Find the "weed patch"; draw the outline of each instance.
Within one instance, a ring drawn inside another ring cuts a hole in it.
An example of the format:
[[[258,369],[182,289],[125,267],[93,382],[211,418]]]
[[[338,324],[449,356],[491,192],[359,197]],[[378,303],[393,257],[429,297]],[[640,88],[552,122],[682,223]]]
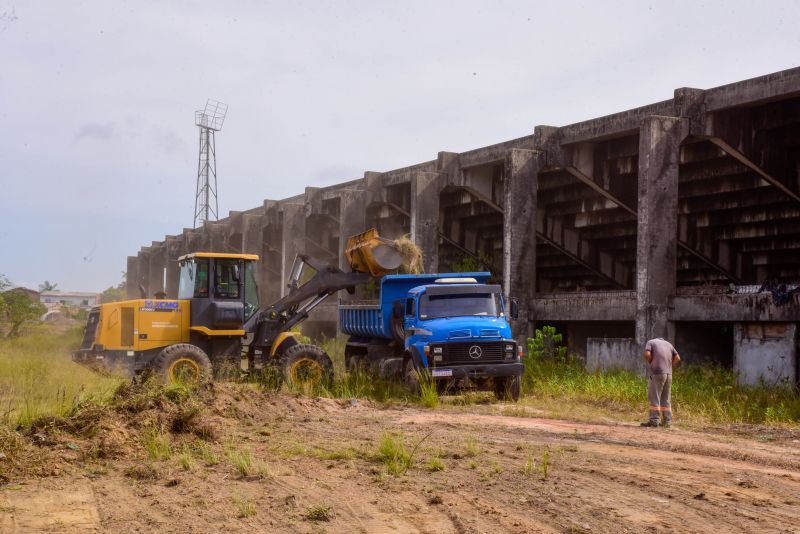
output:
[[[233,496],[233,500],[237,507],[238,511],[238,518],[242,518],[242,519],[251,517],[256,514],[257,510],[255,503],[251,501],[245,497],[239,495]]]
[[[151,461],[155,461],[166,460],[170,458],[172,454],[172,450],[170,436],[154,426],[146,427],[142,434],[142,442],[148,456]]]
[[[305,512],[304,517],[307,520],[315,522],[326,522],[331,521],[334,517],[334,515],[332,507],[327,505],[319,505],[311,507]]]

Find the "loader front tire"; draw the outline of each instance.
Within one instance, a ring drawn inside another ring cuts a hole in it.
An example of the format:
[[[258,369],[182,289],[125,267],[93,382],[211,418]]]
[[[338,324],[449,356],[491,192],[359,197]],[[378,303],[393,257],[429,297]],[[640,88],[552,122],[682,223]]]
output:
[[[212,364],[207,354],[197,346],[190,344],[176,344],[164,348],[158,355],[154,361],[154,370],[165,384],[184,383],[198,384],[210,380],[212,376]]]
[[[299,344],[288,348],[280,357],[279,364],[284,380],[291,385],[297,385],[308,383],[314,386],[331,384],[333,377],[333,363],[325,351],[315,345]]]

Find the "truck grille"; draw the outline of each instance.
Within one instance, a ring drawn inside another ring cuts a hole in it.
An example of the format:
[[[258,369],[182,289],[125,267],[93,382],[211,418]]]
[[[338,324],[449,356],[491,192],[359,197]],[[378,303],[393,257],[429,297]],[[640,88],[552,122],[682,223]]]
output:
[[[96,330],[99,322],[100,314],[100,309],[95,310],[91,310],[88,316],[83,338],[80,348],[83,349],[91,349],[95,339]]]
[[[434,349],[438,346],[442,347],[443,351],[443,357],[441,362],[436,362],[437,365],[443,365],[457,363],[469,364],[472,363],[476,364],[493,361],[503,361],[505,354],[505,346],[508,342],[459,342],[431,346],[432,355],[434,360],[436,355]]]

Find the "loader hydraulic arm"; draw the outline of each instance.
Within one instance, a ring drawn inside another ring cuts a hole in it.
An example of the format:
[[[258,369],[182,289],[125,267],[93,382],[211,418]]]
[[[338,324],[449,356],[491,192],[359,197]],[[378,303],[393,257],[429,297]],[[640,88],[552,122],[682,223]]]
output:
[[[252,347],[264,350],[271,346],[278,335],[306,319],[311,311],[324,301],[328,297],[343,289],[353,292],[356,285],[366,283],[370,278],[370,274],[358,272],[346,273],[335,267],[300,253],[295,259],[288,285],[288,294],[268,307],[257,312],[245,323],[244,328],[248,333],[253,333]],[[316,273],[306,282],[300,283],[306,265]]]

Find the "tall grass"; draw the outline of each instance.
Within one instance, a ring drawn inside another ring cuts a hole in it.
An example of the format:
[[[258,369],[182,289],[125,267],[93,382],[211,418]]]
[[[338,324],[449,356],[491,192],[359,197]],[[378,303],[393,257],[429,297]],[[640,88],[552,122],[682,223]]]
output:
[[[83,328],[79,326],[65,330],[53,325],[41,324],[27,329],[25,334],[17,338],[0,340],[0,423],[13,428],[29,426],[33,421],[41,417],[66,415],[83,400],[91,397],[103,401],[109,399],[120,384],[122,379],[98,374],[85,367],[71,361],[71,352],[79,346]]]
[[[672,403],[676,417],[714,423],[800,423],[800,394],[789,388],[738,385],[734,371],[714,366],[689,365],[676,367],[673,372]],[[628,371],[587,372],[580,363],[538,359],[528,357],[523,384],[528,403],[539,401],[554,401],[563,407],[575,402],[591,408],[601,408],[613,411],[645,413],[647,406],[647,378]]]

